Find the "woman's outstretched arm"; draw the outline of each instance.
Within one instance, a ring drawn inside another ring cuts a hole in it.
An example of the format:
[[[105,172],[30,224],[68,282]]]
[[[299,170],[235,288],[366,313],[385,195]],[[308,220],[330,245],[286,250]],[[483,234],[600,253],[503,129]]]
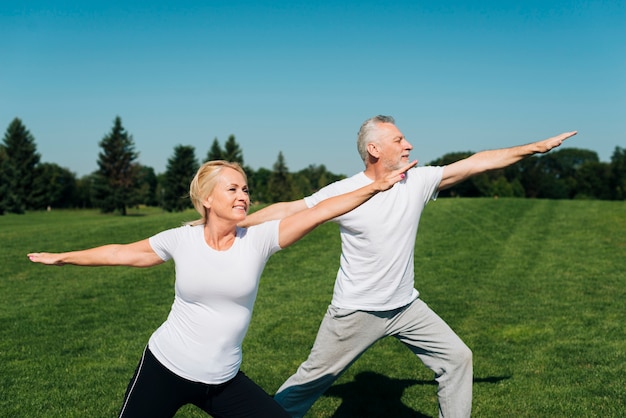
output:
[[[128,244],[110,244],[83,250],[58,253],[37,252],[28,254],[29,259],[33,262],[49,265],[54,265],[61,266],[67,264],[82,266],[119,266],[142,267],[149,267],[163,263],[163,261],[153,250],[149,243],[148,239]]]
[[[375,181],[365,186],[354,191],[326,199],[314,206],[298,212],[287,217],[281,220],[279,228],[279,245],[284,248],[294,243],[316,227],[321,224],[329,220],[346,213],[361,205],[377,193],[385,191],[389,189],[396,183],[404,179],[406,171],[416,165],[418,161],[414,161],[398,170],[394,171],[384,178]]]

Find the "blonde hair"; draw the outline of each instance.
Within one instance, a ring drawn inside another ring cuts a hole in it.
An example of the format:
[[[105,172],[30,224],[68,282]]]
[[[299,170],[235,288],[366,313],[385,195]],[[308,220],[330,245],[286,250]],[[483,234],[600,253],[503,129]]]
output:
[[[200,219],[186,223],[193,226],[206,224],[207,220],[207,211],[203,204],[203,200],[207,198],[213,191],[218,181],[219,176],[223,168],[230,168],[235,170],[242,174],[247,183],[247,177],[244,170],[238,163],[221,160],[212,160],[204,163],[198,170],[191,182],[189,190],[189,196],[197,212],[201,215]]]

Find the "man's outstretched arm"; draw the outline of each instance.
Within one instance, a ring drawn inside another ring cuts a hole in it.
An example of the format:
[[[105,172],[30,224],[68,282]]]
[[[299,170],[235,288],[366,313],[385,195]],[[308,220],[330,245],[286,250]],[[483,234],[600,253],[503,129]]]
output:
[[[469,157],[448,165],[444,167],[442,179],[439,186],[439,190],[443,190],[451,187],[473,176],[492,170],[504,168],[516,163],[527,157],[537,154],[543,154],[561,145],[564,140],[572,136],[576,135],[576,131],[563,133],[550,138],[525,145],[493,150],[482,151],[472,155]]]

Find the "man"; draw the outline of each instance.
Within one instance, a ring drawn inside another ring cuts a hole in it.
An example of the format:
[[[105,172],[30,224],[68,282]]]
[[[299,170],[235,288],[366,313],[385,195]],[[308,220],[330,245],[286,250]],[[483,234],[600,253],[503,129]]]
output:
[[[413,168],[406,173],[406,178],[384,194],[380,194],[351,212],[334,219],[340,226],[342,253],[331,303],[324,317],[309,357],[277,391],[275,398],[293,417],[302,417],[312,405],[358,357],[378,340],[392,335],[406,345],[435,375],[438,386],[439,416],[444,417],[470,417],[472,394],[472,352],[445,322],[421,300],[414,286],[414,247],[420,216],[427,202],[436,198],[438,192],[480,173],[509,166],[531,155],[548,152],[576,133],[569,132],[527,145],[481,152],[446,166]],[[406,164],[412,147],[389,116],[376,116],[364,122],[358,134],[357,146],[366,170],[349,178],[336,182],[301,200],[274,204],[249,216],[244,227],[271,219],[281,218],[315,205],[324,199],[362,186]]]

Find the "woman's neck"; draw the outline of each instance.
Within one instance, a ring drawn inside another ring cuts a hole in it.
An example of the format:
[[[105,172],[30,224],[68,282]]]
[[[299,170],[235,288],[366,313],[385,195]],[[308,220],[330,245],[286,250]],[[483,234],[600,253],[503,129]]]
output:
[[[217,251],[224,251],[229,249],[234,242],[236,235],[236,225],[231,224],[227,225],[221,224],[215,220],[211,222],[207,222],[204,226],[204,238],[206,243],[212,248]]]

